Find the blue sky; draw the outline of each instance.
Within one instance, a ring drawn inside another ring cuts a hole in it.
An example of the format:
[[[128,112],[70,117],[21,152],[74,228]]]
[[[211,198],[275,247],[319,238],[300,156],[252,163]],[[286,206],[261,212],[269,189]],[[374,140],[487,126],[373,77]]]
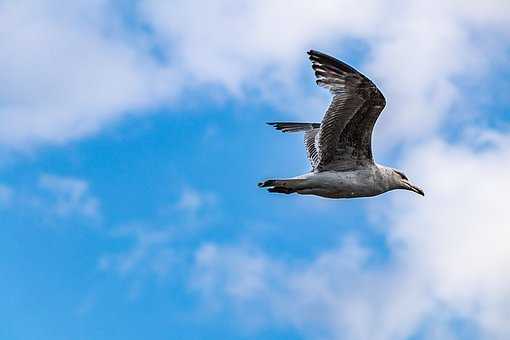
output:
[[[431,2],[325,1],[310,9],[306,2],[162,1],[70,1],[0,1],[0,82],[0,246],[1,338],[10,339],[382,339],[506,339],[510,334],[510,254],[506,191],[510,190],[509,74],[510,32],[507,1]],[[398,190],[372,199],[338,200],[269,194],[255,186],[261,179],[299,175],[309,170],[300,135],[281,135],[263,123],[275,120],[319,121],[329,100],[327,92],[315,86],[305,52],[311,48],[327,51],[361,70],[378,84],[389,102],[376,127],[374,147],[378,162],[403,169],[426,193],[425,198]]]

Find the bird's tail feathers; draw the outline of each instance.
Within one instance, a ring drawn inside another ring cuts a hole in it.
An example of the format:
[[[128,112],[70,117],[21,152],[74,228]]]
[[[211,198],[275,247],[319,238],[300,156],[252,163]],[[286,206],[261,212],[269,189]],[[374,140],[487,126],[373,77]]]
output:
[[[289,194],[297,192],[293,189],[291,189],[283,187],[270,187],[266,190],[269,192],[274,193],[278,193]]]
[[[309,123],[287,122],[268,122],[267,124],[272,126],[276,128],[276,129],[285,133],[291,132],[295,132],[306,131],[318,128],[320,127],[320,123]]]
[[[301,189],[302,184],[306,181],[303,179],[271,179],[258,183],[258,187],[268,188],[267,190],[270,192],[283,193],[288,194],[296,192]]]

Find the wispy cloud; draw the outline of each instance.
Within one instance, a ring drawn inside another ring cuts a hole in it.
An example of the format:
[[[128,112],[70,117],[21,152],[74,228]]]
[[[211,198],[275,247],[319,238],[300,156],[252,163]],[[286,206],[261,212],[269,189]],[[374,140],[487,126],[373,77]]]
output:
[[[135,224],[122,227],[115,230],[111,236],[117,238],[130,239],[134,241],[132,248],[125,252],[117,254],[111,254],[103,256],[99,262],[99,269],[108,271],[111,270],[125,277],[130,274],[136,273],[138,275],[150,274],[154,273],[160,276],[165,276],[169,270],[174,258],[173,251],[170,245],[173,234],[178,231],[171,228],[162,228],[158,229],[142,224]]]
[[[205,192],[189,187],[183,190],[175,203],[171,205],[171,222],[167,222],[157,226],[147,222],[131,223],[113,230],[110,235],[114,239],[128,241],[128,247],[120,252],[104,254],[99,260],[99,269],[116,273],[122,277],[131,280],[137,287],[137,293],[143,281],[154,276],[160,279],[164,279],[176,268],[180,269],[183,264],[188,262],[194,248],[182,247],[182,244],[193,245],[197,230],[204,230],[212,220],[203,216],[214,211],[216,203],[216,196],[209,192]]]
[[[96,219],[100,217],[99,206],[99,201],[90,192],[88,183],[82,179],[45,174],[40,176],[38,186],[49,195],[49,210],[54,212],[58,217],[67,217],[77,215]]]
[[[175,207],[182,211],[192,212],[196,212],[205,206],[212,205],[216,202],[216,198],[213,194],[209,193],[203,193],[199,192],[194,189],[190,188],[185,188],[182,192],[178,202],[176,203]]]
[[[69,222],[87,221],[88,224],[97,225],[101,220],[102,216],[100,206],[100,200],[93,194],[87,181],[79,178],[49,174],[41,174],[35,183],[10,185],[10,186],[0,184],[0,208],[9,208],[7,212],[14,215],[19,214],[27,218],[35,217],[36,216],[42,220],[51,224],[55,223],[59,224],[64,221]]]

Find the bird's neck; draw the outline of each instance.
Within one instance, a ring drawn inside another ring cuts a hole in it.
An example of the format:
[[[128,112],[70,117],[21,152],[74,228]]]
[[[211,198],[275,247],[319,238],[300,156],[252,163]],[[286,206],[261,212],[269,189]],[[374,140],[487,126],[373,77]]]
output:
[[[385,188],[385,190],[390,190],[399,188],[398,187],[398,183],[395,183],[394,178],[394,172],[393,168],[377,164],[376,163],[377,170],[379,174],[381,183]]]
[[[388,176],[392,174],[393,173],[393,169],[389,167],[383,165],[377,164],[375,164],[376,167],[379,172],[383,175]]]

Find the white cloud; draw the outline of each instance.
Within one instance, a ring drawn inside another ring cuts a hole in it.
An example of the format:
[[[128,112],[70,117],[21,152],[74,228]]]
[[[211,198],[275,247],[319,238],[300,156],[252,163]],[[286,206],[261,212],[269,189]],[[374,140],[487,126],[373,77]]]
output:
[[[50,208],[58,217],[67,217],[75,215],[85,216],[84,217],[96,219],[100,216],[98,199],[91,194],[88,183],[80,179],[68,177],[57,176],[48,174],[40,175],[38,186],[42,189],[47,192],[50,196],[48,204],[50,204]]]
[[[348,36],[364,36],[373,31],[370,22],[379,21],[378,12],[382,7],[374,1],[362,3],[355,1],[322,1],[311,6],[305,1],[260,1],[256,2],[246,1],[218,0],[205,2],[197,1],[178,1],[173,2],[147,1],[142,4],[147,20],[155,29],[159,39],[169,48],[168,54],[174,56],[179,69],[189,71],[190,81],[201,83],[218,83],[235,92],[240,92],[243,85],[258,86],[259,81],[267,83],[284,70],[288,62],[294,65],[304,59],[304,52],[309,48],[311,43],[333,38],[340,33],[340,38]],[[273,66],[275,72],[262,72]]]
[[[310,338],[343,339],[400,339],[419,323],[423,309],[427,308],[427,303],[420,294],[424,287],[415,284],[411,276],[403,275],[408,282],[398,281],[398,269],[386,268],[387,272],[368,269],[368,261],[370,253],[356,242],[351,240],[336,249],[323,253],[309,263],[292,263],[276,260],[259,251],[247,250],[241,247],[227,248],[214,245],[207,245],[197,251],[195,274],[192,278],[192,287],[204,297],[206,302],[217,308],[225,308],[236,311],[239,319],[250,327],[258,326],[262,328],[275,324],[295,327]]]
[[[387,213],[382,222],[388,238],[390,257],[386,263],[375,265],[370,262],[371,251],[350,240],[336,249],[322,253],[314,260],[305,264],[274,259],[262,252],[237,246],[226,247],[210,244],[197,251],[194,288],[205,296],[208,301],[238,310],[243,319],[254,317],[259,320],[260,309],[265,311],[263,322],[280,323],[293,326],[314,338],[356,339],[402,339],[421,334],[433,339],[435,334],[441,334],[453,339],[460,339],[455,321],[463,321],[482,334],[483,338],[504,339],[510,337],[510,247],[510,220],[508,216],[506,196],[510,189],[510,183],[506,169],[510,168],[510,136],[494,132],[488,139],[484,133],[464,144],[450,144],[437,140],[424,144],[407,156],[403,165],[426,190],[427,196],[423,198],[394,194],[389,209],[387,201],[377,209]]]
[[[204,85],[219,86],[242,99],[269,101],[292,114],[319,120],[328,98],[324,91],[308,92],[312,85],[310,70],[306,82],[297,67],[307,65],[304,52],[310,48],[324,49],[344,58],[346,41],[369,47],[364,71],[379,84],[388,98],[388,109],[382,118],[378,135],[383,144],[393,145],[401,139],[413,139],[429,135],[436,130],[458,97],[458,75],[477,81],[494,62],[503,63],[500,56],[508,44],[508,26],[505,13],[510,10],[508,1],[381,1],[327,0],[310,5],[308,1],[235,1],[229,0],[164,2],[151,0],[137,2],[128,15],[112,2],[106,0],[62,2],[52,0],[4,2],[0,5],[0,47],[3,52],[0,58],[0,103],[0,143],[16,147],[25,147],[40,143],[59,143],[89,135],[131,113],[169,102],[177,97],[183,88],[205,90]]]
[[[196,216],[197,218],[199,212],[204,210],[213,206],[217,203],[217,198],[214,194],[206,192],[200,192],[190,187],[186,187],[186,188],[182,190],[181,195],[178,201],[175,205],[175,208],[179,211],[188,213]]]
[[[366,44],[369,48],[367,64],[363,69],[380,85],[388,100],[388,107],[381,120],[378,130],[380,145],[394,145],[403,140],[412,140],[429,136],[436,131],[459,98],[459,78],[478,80],[499,57],[508,44],[509,29],[505,15],[510,8],[507,1],[368,1],[363,2],[346,0],[316,2],[312,7],[308,1],[247,1],[216,0],[205,3],[198,1],[175,1],[171,2],[149,1],[142,3],[149,24],[154,28],[157,38],[167,49],[167,54],[175,57],[175,67],[186,72],[190,83],[221,84],[235,94],[245,94],[254,89],[261,91],[257,95],[292,111],[294,115],[306,115],[306,119],[320,119],[325,103],[316,96],[304,92],[303,80],[296,67],[305,63],[305,51],[310,48],[324,48],[332,52],[347,44],[346,39],[357,39],[358,44]],[[342,50],[336,54],[342,58]]]
[[[173,234],[171,228],[165,228],[157,229],[141,224],[136,225],[129,225],[115,230],[112,235],[115,238],[130,239],[134,241],[133,247],[126,252],[104,255],[99,261],[99,268],[102,270],[110,270],[116,272],[122,276],[126,276],[132,274],[150,274],[154,273],[160,276],[165,276],[169,271],[175,256],[170,244]]]
[[[39,143],[58,143],[84,136],[97,131],[102,127],[137,109],[157,104],[161,99],[173,96],[177,80],[167,68],[158,64],[150,54],[142,39],[134,32],[127,32],[116,9],[111,2],[102,0],[65,2],[47,0],[43,1],[5,1],[0,4],[0,48],[3,52],[0,56],[0,103],[0,142],[11,146],[24,147]]]
[[[510,219],[507,213],[506,196],[510,189],[510,183],[506,169],[510,168],[510,135],[496,135],[489,144],[486,138],[475,140],[475,146],[457,145],[452,146],[440,141],[432,142],[415,151],[406,161],[406,166],[414,172],[430,193],[425,202],[396,200],[390,224],[392,229],[388,231],[392,241],[403,246],[400,251],[410,264],[419,268],[425,273],[436,298],[446,304],[454,311],[476,320],[480,326],[494,338],[507,338],[510,334],[510,289],[510,249],[507,244],[510,237]]]
[[[172,268],[178,265],[189,256],[189,250],[180,249],[176,244],[183,240],[188,240],[194,236],[196,231],[210,222],[216,202],[216,195],[200,191],[187,186],[182,192],[170,209],[172,222],[163,226],[155,227],[148,223],[133,223],[113,230],[111,237],[115,239],[128,240],[130,244],[127,249],[119,252],[104,254],[99,261],[99,269],[107,271],[112,271],[123,277],[130,277],[135,279],[140,279],[153,274],[161,278],[167,277]],[[141,285],[140,280],[136,284]]]
[[[0,208],[10,208],[6,213],[27,217],[34,216],[41,218],[43,222],[55,223],[59,223],[61,219],[75,218],[75,222],[84,218],[89,222],[97,223],[101,220],[100,202],[98,198],[93,195],[86,181],[78,178],[60,176],[49,174],[43,174],[38,177],[36,184],[31,186],[25,185],[7,186],[0,183]]]

